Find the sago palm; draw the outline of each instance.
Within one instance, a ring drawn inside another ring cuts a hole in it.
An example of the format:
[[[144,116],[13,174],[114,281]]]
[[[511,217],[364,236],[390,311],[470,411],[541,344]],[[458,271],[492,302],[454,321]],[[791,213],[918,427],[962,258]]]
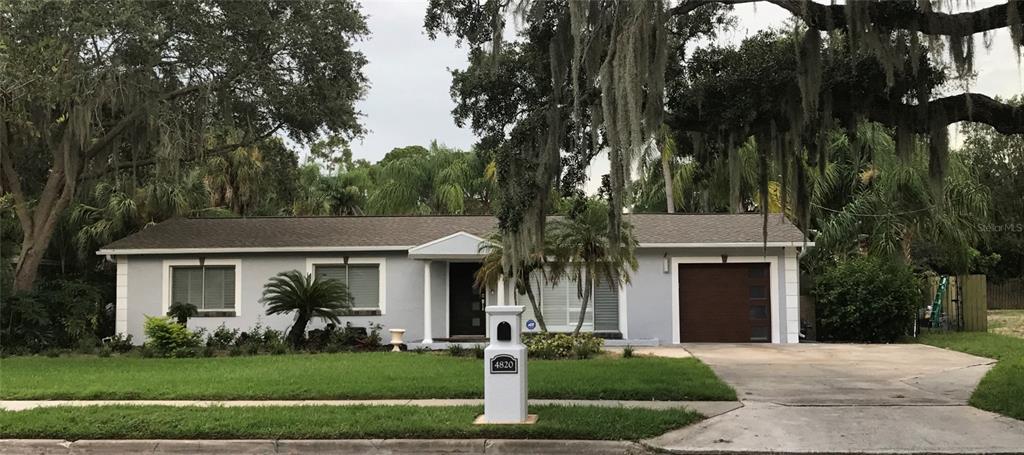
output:
[[[551,244],[548,254],[554,257],[550,270],[551,281],[555,282],[566,277],[577,283],[577,294],[582,301],[579,319],[573,333],[578,335],[585,320],[586,311],[595,287],[603,283],[617,289],[630,282],[630,272],[636,270],[638,266],[635,251],[638,244],[632,232],[632,226],[627,222],[623,223],[620,238],[611,239],[608,235],[608,209],[604,204],[594,201],[587,201],[584,207],[564,218],[553,221],[548,234]]]
[[[345,284],[338,280],[317,278],[310,274],[303,274],[296,270],[282,272],[271,278],[265,286],[260,302],[267,306],[266,315],[295,313],[295,319],[286,338],[295,348],[301,345],[305,337],[306,328],[310,320],[316,317],[335,324],[340,323],[340,318],[352,307],[353,299]]]

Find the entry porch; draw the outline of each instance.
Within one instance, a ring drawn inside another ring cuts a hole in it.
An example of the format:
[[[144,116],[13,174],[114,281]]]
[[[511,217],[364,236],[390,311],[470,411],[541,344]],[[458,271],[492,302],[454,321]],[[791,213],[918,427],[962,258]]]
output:
[[[486,343],[489,336],[485,307],[492,305],[521,305],[527,308],[523,316],[523,333],[536,333],[541,331],[540,318],[535,314],[527,297],[518,295],[503,279],[477,287],[476,275],[482,264],[486,252],[480,249],[488,240],[465,232],[459,232],[410,249],[409,257],[423,264],[423,339],[408,341],[409,348],[426,347],[433,349],[444,349],[453,344],[468,346]],[[595,333],[607,340],[606,345],[657,345],[659,340],[628,340],[625,331],[625,291],[604,285],[596,289],[586,313],[582,330]],[[573,330],[579,318],[581,306],[574,281],[564,280],[556,285],[545,284],[539,274],[534,279],[534,293],[549,332],[565,332]]]

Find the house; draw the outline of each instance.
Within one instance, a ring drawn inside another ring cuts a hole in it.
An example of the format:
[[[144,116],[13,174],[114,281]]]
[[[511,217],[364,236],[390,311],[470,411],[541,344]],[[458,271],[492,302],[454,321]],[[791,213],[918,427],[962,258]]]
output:
[[[478,246],[497,227],[495,218],[487,216],[367,216],[363,217],[230,218],[172,219],[112,243],[97,252],[117,264],[116,330],[142,341],[144,316],[164,315],[173,300],[194,303],[200,315],[190,320],[190,326],[213,329],[222,324],[246,331],[258,323],[283,331],[292,323],[290,315],[267,316],[260,301],[263,285],[275,274],[293,269],[346,281],[355,302],[353,313],[343,319],[361,327],[376,322],[384,327],[406,329],[405,340],[427,344],[486,337],[485,305],[526,305],[523,332],[539,331],[527,298],[509,291],[504,282],[482,291],[474,288],[474,275],[482,259]],[[765,239],[760,214],[628,214],[639,244],[637,255],[639,265],[630,283],[619,290],[607,285],[598,286],[583,329],[636,345],[688,342],[752,342],[797,343],[800,329],[798,254],[810,245],[799,230],[779,215],[770,216]],[[540,285],[536,294],[549,331],[571,331],[581,311],[575,283],[563,281],[556,286]]]

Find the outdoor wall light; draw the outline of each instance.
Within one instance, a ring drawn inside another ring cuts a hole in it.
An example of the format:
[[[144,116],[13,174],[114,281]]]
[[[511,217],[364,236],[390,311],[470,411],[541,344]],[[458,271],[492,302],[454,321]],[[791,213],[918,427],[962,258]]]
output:
[[[669,273],[670,271],[670,261],[668,257],[667,252],[663,254],[663,273]]]

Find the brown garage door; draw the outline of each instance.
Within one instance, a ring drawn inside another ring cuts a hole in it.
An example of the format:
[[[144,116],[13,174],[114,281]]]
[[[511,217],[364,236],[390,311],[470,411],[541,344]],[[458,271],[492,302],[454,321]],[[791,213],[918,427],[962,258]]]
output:
[[[683,342],[771,342],[769,265],[765,263],[744,263],[740,264],[679,264],[680,337]]]

